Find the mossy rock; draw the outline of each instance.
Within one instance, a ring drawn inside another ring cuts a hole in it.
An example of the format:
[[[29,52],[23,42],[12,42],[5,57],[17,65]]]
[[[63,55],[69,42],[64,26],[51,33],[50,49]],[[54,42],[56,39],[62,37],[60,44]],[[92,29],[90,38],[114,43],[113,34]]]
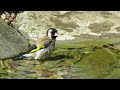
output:
[[[105,22],[101,23],[96,23],[90,24],[88,28],[92,30],[92,31],[96,33],[100,33],[106,31],[110,31],[111,27],[114,26],[114,23],[110,22]]]
[[[119,32],[120,32],[120,27],[116,27],[115,29]]]
[[[111,73],[114,69],[115,68],[113,68],[117,61],[118,61],[116,57],[110,52],[109,52],[105,49],[98,49],[91,54],[84,58],[79,62],[74,65],[74,67],[78,69],[78,72],[77,70],[73,72],[77,74],[78,74],[77,78],[94,78],[92,79],[97,78],[103,78],[107,75]],[[82,75],[83,73],[84,75],[84,76]]]
[[[114,71],[109,75],[104,78],[106,79],[119,79],[120,77],[120,58],[118,62],[114,67]]]
[[[107,79],[120,79],[120,69],[118,68],[114,70],[111,74],[104,78]]]
[[[55,25],[57,27],[63,30],[66,30],[68,32],[72,32],[73,30],[74,29],[78,27],[78,25],[71,22],[67,23],[65,23],[60,20],[56,18],[52,19],[54,18],[50,18],[50,19]]]

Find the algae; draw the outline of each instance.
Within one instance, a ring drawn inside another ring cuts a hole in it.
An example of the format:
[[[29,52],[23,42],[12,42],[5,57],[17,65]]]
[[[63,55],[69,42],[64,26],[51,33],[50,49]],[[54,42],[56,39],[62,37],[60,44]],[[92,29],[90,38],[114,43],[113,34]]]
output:
[[[119,42],[119,38],[112,38],[114,39],[104,40],[88,41],[84,42],[72,41],[75,43],[66,42],[61,44],[57,44],[55,49],[50,58],[44,60],[40,60],[38,65],[33,64],[36,62],[33,60],[25,60],[13,61],[7,60],[5,61],[9,63],[7,64],[11,66],[11,68],[6,69],[11,71],[12,72],[7,72],[6,70],[1,68],[0,78],[4,78],[21,79],[63,79],[94,79],[113,78],[119,78],[119,69],[120,61],[119,63],[120,55],[119,49],[116,48],[119,46],[114,45],[114,43]],[[113,45],[114,46],[110,46],[111,42]]]

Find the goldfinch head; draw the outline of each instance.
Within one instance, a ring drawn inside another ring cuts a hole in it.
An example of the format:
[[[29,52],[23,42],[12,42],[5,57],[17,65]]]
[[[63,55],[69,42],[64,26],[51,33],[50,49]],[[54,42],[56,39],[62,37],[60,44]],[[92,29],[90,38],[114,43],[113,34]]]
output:
[[[58,38],[58,31],[54,28],[49,28],[47,31],[46,35],[47,35],[49,39],[51,39],[55,40],[56,38],[57,36]]]

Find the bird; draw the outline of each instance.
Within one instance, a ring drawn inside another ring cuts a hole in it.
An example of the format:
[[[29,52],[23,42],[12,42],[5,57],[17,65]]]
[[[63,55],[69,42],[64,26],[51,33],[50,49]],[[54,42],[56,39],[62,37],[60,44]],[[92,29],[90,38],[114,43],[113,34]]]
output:
[[[15,59],[14,60],[20,59],[31,58],[35,59],[36,63],[38,60],[39,59],[45,59],[49,57],[50,57],[50,56],[54,50],[55,46],[56,38],[58,37],[58,33],[57,29],[53,28],[49,28],[47,31],[45,36],[41,38],[40,38],[34,42],[34,44],[30,46],[26,52],[27,53],[25,53],[19,57],[18,57]]]

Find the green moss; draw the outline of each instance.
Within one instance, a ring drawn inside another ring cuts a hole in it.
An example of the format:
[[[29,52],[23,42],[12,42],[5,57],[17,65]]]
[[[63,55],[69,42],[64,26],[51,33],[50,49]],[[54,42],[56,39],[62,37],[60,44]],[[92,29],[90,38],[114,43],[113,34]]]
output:
[[[120,42],[120,38],[113,38],[111,39],[101,39],[97,40],[85,41],[82,42],[78,40],[77,41],[73,40],[69,41],[60,41],[56,42],[56,48],[77,48],[90,47],[95,47],[102,46],[108,44],[117,43],[115,42]]]
[[[116,65],[114,67],[114,71],[107,76],[106,75],[105,79],[119,79],[120,77],[120,58],[117,64],[116,62]]]
[[[92,78],[90,79],[107,78],[119,78],[119,70],[117,67],[117,69],[114,67],[119,66],[119,63],[117,62],[120,57],[120,53],[115,50],[108,48],[104,48],[101,46],[108,44],[108,43],[112,43],[119,42],[120,39],[118,38],[113,38],[115,39],[98,40],[94,41],[76,42],[78,41],[71,42],[67,42],[59,44],[56,45],[58,45],[54,52],[52,53],[51,57],[43,61],[43,64],[41,60],[39,65],[33,65],[34,60],[21,60],[16,62],[19,63],[20,66],[17,67],[16,70],[12,70],[15,72],[9,73],[2,73],[0,74],[1,76],[0,78],[37,78],[69,78],[83,78],[87,79]],[[56,74],[59,70],[61,73],[66,72],[67,74],[68,75],[64,74],[61,76],[65,76],[64,75],[67,77],[62,77]],[[116,75],[117,73],[118,75]]]
[[[120,68],[115,69],[110,75],[109,75],[104,78],[106,79],[120,79]]]
[[[82,61],[78,62],[75,66],[75,68],[81,69],[81,72],[79,73],[77,73],[81,75],[82,73],[87,74],[87,76],[85,75],[84,79],[85,78],[90,78],[88,77],[97,78],[104,78],[104,76],[108,75],[110,73],[115,69],[113,68],[117,61],[117,58],[113,55],[110,53],[106,51],[108,50],[102,49],[97,49],[97,50],[93,52],[93,53],[88,56],[84,58],[83,59]]]

